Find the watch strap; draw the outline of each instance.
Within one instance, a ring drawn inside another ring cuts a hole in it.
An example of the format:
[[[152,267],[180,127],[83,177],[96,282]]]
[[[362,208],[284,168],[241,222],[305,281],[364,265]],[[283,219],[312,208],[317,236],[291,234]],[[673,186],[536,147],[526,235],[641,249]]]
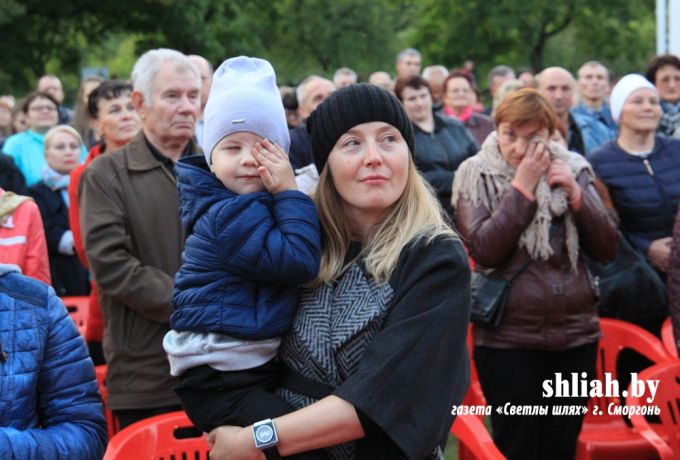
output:
[[[261,450],[264,454],[267,460],[281,460],[282,458],[280,455],[276,446],[275,446],[267,448]]]

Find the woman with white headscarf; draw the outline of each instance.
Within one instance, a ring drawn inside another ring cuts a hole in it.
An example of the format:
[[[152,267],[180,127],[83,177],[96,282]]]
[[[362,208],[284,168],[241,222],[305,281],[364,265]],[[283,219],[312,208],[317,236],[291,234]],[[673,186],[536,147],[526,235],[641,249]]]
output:
[[[660,97],[654,85],[640,75],[630,74],[623,77],[613,89],[610,100],[612,115],[619,126],[618,137],[587,156],[596,174],[606,187],[619,218],[621,227],[631,238],[636,246],[647,258],[652,266],[662,273],[667,271],[669,259],[671,238],[676,211],[680,198],[680,141],[661,136],[656,132],[661,115]]]

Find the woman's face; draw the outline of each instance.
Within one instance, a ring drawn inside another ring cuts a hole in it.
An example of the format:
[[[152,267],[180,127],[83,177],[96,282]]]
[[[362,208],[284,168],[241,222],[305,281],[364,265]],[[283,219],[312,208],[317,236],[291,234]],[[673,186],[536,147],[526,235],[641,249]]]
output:
[[[27,116],[27,123],[30,128],[37,131],[45,131],[52,127],[56,126],[58,122],[58,117],[57,106],[50,100],[46,98],[38,97],[31,101],[28,107]]]
[[[404,108],[410,120],[416,123],[421,123],[432,119],[432,99],[430,93],[429,88],[423,87],[416,89],[409,87],[405,87],[402,92],[402,100]]]
[[[474,103],[473,91],[468,81],[463,76],[449,79],[446,85],[446,90],[444,96],[444,101],[446,105],[455,109],[462,109]]]
[[[355,126],[339,138],[329,156],[327,166],[330,171],[335,188],[350,221],[378,223],[403,194],[408,179],[409,149],[399,130],[392,125],[382,122],[370,122]]]
[[[94,122],[103,140],[111,147],[115,149],[128,143],[138,132],[140,128],[140,118],[132,103],[130,94],[128,93],[113,99],[106,99],[102,98],[98,103],[98,119]]]
[[[655,131],[658,126],[661,114],[659,96],[652,89],[646,88],[640,88],[630,94],[624,103],[622,108],[619,122],[622,130],[630,129],[636,131]]]
[[[661,100],[668,102],[674,103],[680,99],[680,69],[672,65],[663,65],[656,73],[655,80],[655,84],[660,96]]]
[[[45,156],[48,166],[60,174],[69,174],[80,162],[81,146],[79,140],[69,133],[65,131],[59,131],[50,138],[50,142],[45,147]]]
[[[547,141],[549,138],[549,132],[547,128],[538,123],[527,123],[521,126],[515,126],[508,122],[501,122],[498,127],[497,131],[498,135],[498,145],[502,156],[508,164],[516,168],[520,163],[524,157],[532,139],[537,136]]]

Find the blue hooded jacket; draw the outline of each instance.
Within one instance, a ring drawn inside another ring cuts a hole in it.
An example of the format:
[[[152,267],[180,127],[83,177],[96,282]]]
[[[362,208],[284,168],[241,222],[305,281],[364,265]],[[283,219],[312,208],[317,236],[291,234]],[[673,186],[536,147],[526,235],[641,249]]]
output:
[[[0,265],[0,459],[67,459],[72,460],[101,459],[107,443],[106,424],[93,365],[84,342],[63,304],[50,286],[12,271],[10,265]]]
[[[176,309],[171,318],[172,328],[178,331],[214,332],[249,340],[260,340],[279,336],[287,330],[296,312],[298,285],[313,280],[318,274],[320,259],[320,231],[317,213],[310,197],[299,191],[284,191],[275,195],[265,192],[237,195],[229,190],[210,172],[203,156],[194,156],[180,160],[176,165],[180,202],[180,217],[187,234],[180,271],[176,274],[173,301]]]

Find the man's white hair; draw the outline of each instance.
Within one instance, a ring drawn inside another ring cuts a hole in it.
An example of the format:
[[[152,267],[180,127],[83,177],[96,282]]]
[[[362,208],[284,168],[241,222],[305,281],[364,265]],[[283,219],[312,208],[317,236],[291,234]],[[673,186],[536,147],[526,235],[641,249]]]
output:
[[[338,80],[342,76],[347,75],[352,77],[354,82],[356,83],[358,78],[356,72],[351,69],[352,68],[346,67],[341,67],[336,70],[333,76],[333,83],[337,85]]]
[[[305,96],[305,90],[307,85],[311,82],[317,80],[323,80],[332,84],[334,83],[325,78],[318,75],[311,75],[307,77],[297,86],[295,91],[297,100],[299,105],[303,104]]]
[[[156,74],[163,65],[170,62],[175,64],[178,71],[190,70],[194,75],[197,81],[197,86],[200,87],[201,83],[200,74],[198,70],[185,55],[177,50],[162,48],[147,51],[137,60],[132,70],[131,77],[134,92],[138,91],[144,96],[144,106],[151,107],[152,97]]]
[[[396,61],[397,65],[400,61],[408,56],[413,56],[422,59],[422,57],[420,52],[414,48],[407,48],[403,50],[397,55]]]
[[[434,72],[438,72],[442,74],[446,77],[449,73],[449,71],[445,66],[441,65],[433,65],[425,67],[425,68],[422,73],[422,78],[426,79],[424,80],[429,80],[430,75]]]

